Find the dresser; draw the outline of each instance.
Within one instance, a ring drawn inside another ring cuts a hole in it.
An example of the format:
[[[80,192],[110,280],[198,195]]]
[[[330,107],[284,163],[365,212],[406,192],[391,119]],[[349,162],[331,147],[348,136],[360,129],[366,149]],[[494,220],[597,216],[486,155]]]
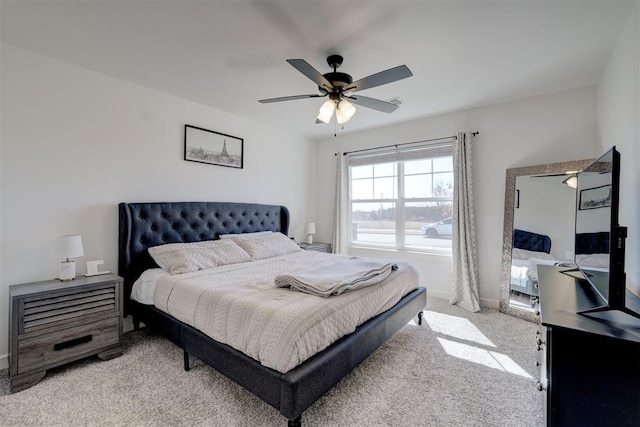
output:
[[[584,316],[576,312],[597,306],[597,296],[587,282],[562,273],[568,268],[538,265],[540,328],[535,337],[539,363],[541,370],[537,387],[545,396],[545,425],[550,426],[640,426],[640,319],[615,311]],[[627,306],[636,312],[640,312],[640,299],[627,290]]]
[[[9,287],[10,308],[9,364],[10,384],[12,393],[33,386],[45,376],[48,369],[73,361],[97,354],[101,359],[106,360],[122,355],[122,306],[123,278],[113,274],[89,277],[77,277],[74,281],[64,282],[53,280],[15,285]]]

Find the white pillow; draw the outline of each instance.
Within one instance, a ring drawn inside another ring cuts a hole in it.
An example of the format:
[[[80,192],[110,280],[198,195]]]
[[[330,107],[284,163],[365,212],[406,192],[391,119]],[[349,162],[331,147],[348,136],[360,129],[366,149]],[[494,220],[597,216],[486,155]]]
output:
[[[210,268],[222,265],[240,262],[250,261],[251,259],[247,253],[240,247],[232,241],[213,240],[207,241],[188,243],[176,243],[157,246],[148,249],[149,253],[156,263],[163,269],[173,274],[178,274]]]
[[[160,268],[153,268],[144,271],[140,277],[133,284],[130,297],[131,299],[146,305],[153,305],[153,295],[156,284],[159,279],[164,276],[169,275],[167,271]]]
[[[232,234],[228,239],[234,240],[239,246],[247,252],[252,259],[256,260],[274,257],[296,252],[303,250],[294,242],[282,233],[276,232],[254,237],[249,239],[240,237],[234,238]],[[244,235],[235,235],[239,237]]]

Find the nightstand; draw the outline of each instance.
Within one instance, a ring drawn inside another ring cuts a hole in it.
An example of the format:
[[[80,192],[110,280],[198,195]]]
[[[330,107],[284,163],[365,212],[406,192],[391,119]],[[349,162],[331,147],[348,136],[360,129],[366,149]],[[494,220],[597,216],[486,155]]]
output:
[[[299,242],[298,244],[301,249],[305,250],[321,252],[331,253],[331,244],[327,243],[317,242],[311,243],[313,244],[308,244],[305,242]]]
[[[72,281],[62,283],[59,279],[9,286],[10,318],[9,367],[11,391],[16,392],[35,385],[45,376],[48,369],[97,354],[103,361],[122,355],[122,317],[123,279],[114,273],[91,277],[78,277]]]

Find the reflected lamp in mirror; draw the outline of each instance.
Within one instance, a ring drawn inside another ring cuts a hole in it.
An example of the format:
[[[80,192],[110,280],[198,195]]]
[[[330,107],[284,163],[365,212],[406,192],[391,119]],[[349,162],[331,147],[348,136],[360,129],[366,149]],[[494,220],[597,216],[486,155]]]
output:
[[[571,188],[576,189],[578,184],[578,180],[576,175],[574,174],[573,174],[569,176],[564,180],[562,182]]]
[[[307,244],[312,244],[313,242],[313,235],[316,233],[315,224],[314,222],[307,222],[305,226],[305,233],[307,236],[307,241],[306,239]]]
[[[66,235],[58,237],[58,251],[61,258],[66,258],[66,260],[61,261],[59,279],[62,281],[70,281],[74,279],[76,274],[76,267],[74,258],[80,257],[84,255],[82,240],[80,235]]]

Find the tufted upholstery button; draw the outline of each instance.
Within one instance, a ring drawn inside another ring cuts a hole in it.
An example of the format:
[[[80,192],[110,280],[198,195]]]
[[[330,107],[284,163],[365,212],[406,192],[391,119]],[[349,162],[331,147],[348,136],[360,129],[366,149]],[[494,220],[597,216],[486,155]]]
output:
[[[185,212],[181,212],[180,215],[181,218],[186,218],[186,216]]]

